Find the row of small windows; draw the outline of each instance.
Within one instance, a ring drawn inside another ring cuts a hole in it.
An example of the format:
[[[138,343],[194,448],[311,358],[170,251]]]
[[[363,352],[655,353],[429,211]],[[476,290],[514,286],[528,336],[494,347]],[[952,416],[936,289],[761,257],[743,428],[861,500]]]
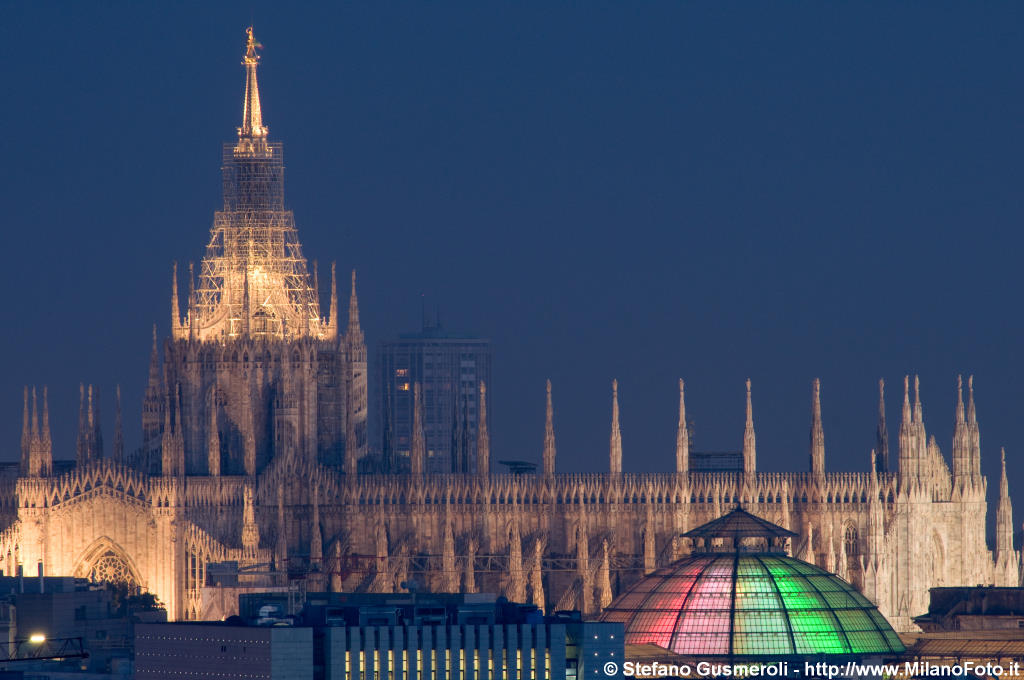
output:
[[[441,675],[446,677],[457,668],[459,678],[466,676],[467,664],[471,664],[476,677],[500,678],[506,680],[511,677],[535,679],[551,677],[551,653],[545,650],[542,659],[535,649],[531,649],[443,650],[443,656],[436,650],[381,650],[344,652],[344,677],[364,679],[383,677],[385,670],[389,677],[400,677],[395,673],[400,671],[402,680],[419,680]],[[458,652],[457,667],[453,666],[453,650]],[[495,670],[496,663],[501,668],[500,675]]]
[[[618,502],[622,504],[648,504],[647,497],[627,496],[620,499],[607,499],[603,496],[592,495],[583,497],[575,496],[564,498],[560,496],[555,498],[555,504],[560,505],[601,504]],[[542,504],[538,496],[515,498],[500,496],[491,496],[490,503],[496,505],[537,505]],[[692,495],[689,500],[690,504],[740,503],[739,496],[716,498]],[[403,496],[395,500],[390,497],[368,499],[360,497],[358,505],[406,504],[408,500]],[[682,504],[682,499],[678,498],[674,500],[660,496],[649,501],[654,504]],[[479,502],[469,496],[452,498],[451,504],[471,504]],[[445,504],[444,498],[427,496],[422,502],[427,505],[438,505]],[[783,504],[781,497],[759,497],[758,503]],[[805,496],[802,501],[794,500],[789,502],[808,502]],[[830,499],[826,502],[834,502]]]

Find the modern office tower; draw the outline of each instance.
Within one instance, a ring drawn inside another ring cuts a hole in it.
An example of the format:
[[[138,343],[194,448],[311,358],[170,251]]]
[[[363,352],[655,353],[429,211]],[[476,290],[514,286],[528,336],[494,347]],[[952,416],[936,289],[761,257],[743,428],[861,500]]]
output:
[[[430,473],[474,473],[478,471],[477,449],[481,411],[481,386],[489,387],[491,382],[492,348],[489,340],[445,330],[438,321],[430,325],[426,321],[419,332],[400,335],[398,340],[382,342],[379,347],[376,384],[382,472],[402,472],[410,470],[415,430],[416,384],[419,388],[424,446],[424,471]]]

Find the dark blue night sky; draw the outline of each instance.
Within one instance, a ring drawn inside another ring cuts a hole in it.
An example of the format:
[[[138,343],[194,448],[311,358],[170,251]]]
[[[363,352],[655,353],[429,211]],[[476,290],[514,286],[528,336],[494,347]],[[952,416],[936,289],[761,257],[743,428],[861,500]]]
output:
[[[678,377],[685,378],[697,450],[741,448],[745,377],[752,377],[760,470],[806,470],[811,379],[821,376],[828,469],[866,471],[876,423],[876,380],[887,378],[894,455],[904,372],[921,374],[926,425],[949,458],[956,374],[975,373],[984,471],[996,490],[1000,445],[1007,447],[1012,493],[1024,500],[1024,401],[1020,280],[1024,127],[1024,7],[1017,3],[362,3],[340,7],[285,3],[0,3],[0,8],[0,155],[6,331],[0,338],[0,460],[17,460],[22,384],[49,384],[57,458],[73,458],[79,381],[101,386],[107,442],[112,441],[114,384],[123,385],[129,449],[136,445],[152,323],[168,334],[171,261],[199,261],[219,199],[219,153],[241,120],[243,31],[250,21],[264,46],[260,85],[270,137],[285,144],[287,194],[308,258],[358,269],[363,323],[369,345],[419,327],[421,294],[440,307],[445,326],[494,338],[496,362],[490,402],[493,458],[539,459],[543,440],[544,379],[553,380],[560,471],[607,470],[611,378],[619,378],[626,471],[673,469]]]

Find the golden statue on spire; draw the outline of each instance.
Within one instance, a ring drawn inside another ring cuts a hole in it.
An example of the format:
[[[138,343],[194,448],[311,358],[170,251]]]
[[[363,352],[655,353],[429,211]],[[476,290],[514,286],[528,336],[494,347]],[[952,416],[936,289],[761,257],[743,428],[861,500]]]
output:
[[[238,130],[240,138],[253,138],[258,139],[265,138],[267,134],[267,129],[262,123],[261,109],[257,81],[256,69],[260,58],[255,50],[263,48],[261,44],[255,40],[251,26],[246,29],[247,37],[247,50],[242,62],[246,69],[247,73],[245,99],[243,105],[243,118],[242,125]]]
[[[247,37],[247,51],[242,64],[247,64],[249,59],[258,61],[259,57],[256,53],[256,49],[262,49],[262,44],[254,40],[253,27],[251,26],[246,29]]]

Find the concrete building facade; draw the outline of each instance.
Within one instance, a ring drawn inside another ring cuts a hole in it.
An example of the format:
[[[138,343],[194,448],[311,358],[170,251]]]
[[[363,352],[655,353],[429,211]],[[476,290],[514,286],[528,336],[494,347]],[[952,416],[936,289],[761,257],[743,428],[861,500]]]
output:
[[[415,386],[420,385],[419,405],[424,447],[424,469],[430,473],[478,473],[478,442],[487,393],[480,390],[491,384],[492,352],[490,340],[447,331],[436,323],[416,333],[403,334],[396,340],[381,343],[377,362],[376,397],[380,401],[382,466],[379,473],[408,472],[411,468],[412,447],[416,429],[417,413]]]

